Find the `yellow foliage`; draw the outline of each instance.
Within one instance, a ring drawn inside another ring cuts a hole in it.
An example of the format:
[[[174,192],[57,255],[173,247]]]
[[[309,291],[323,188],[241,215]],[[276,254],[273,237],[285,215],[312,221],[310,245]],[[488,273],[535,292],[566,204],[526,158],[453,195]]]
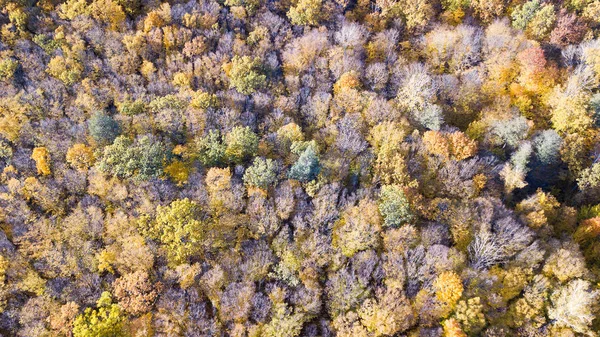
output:
[[[191,87],[193,77],[190,73],[178,72],[174,75],[174,77],[172,82],[175,86],[187,88]]]
[[[59,55],[52,58],[48,64],[46,72],[52,76],[60,80],[67,85],[71,85],[79,81],[81,78],[83,70],[83,66],[80,62],[75,59],[71,57],[64,57]]]
[[[357,206],[351,207],[343,213],[342,218],[334,225],[333,234],[333,245],[341,250],[342,254],[350,257],[362,250],[377,247],[380,240],[379,233],[381,230],[381,225],[382,219],[377,204],[369,199],[362,199]]]
[[[460,298],[463,292],[463,287],[461,278],[453,271],[447,271],[441,273],[437,278],[434,283],[435,293],[438,300],[452,308]]]
[[[334,85],[333,90],[334,88],[334,94],[338,94],[342,91],[346,89],[357,89],[361,86],[359,75],[354,71],[350,71],[341,75],[339,79]]]
[[[81,171],[86,170],[91,166],[92,166],[95,160],[93,150],[89,147],[84,144],[78,143],[72,146],[67,152],[66,157],[67,162],[73,167]]]
[[[24,277],[20,282],[18,286],[21,290],[28,292],[34,293],[38,296],[44,295],[46,282],[43,278],[41,278],[35,271],[31,270],[26,273]]]
[[[427,131],[423,134],[423,142],[427,150],[430,154],[439,155],[445,158],[449,158],[450,154],[450,145],[447,138],[443,136],[442,132],[436,131],[431,130]]]
[[[100,272],[107,271],[114,274],[114,270],[112,266],[113,266],[116,261],[116,255],[114,251],[106,249],[105,249],[96,255],[96,259],[98,260],[98,269]]]
[[[556,91],[551,97],[550,104],[553,108],[551,120],[554,129],[560,133],[573,133],[582,132],[591,127],[593,123],[593,120],[586,109],[589,96],[587,93],[581,92],[571,94],[571,93]]]
[[[125,20],[126,16],[121,6],[115,2],[111,0],[95,0],[90,6],[90,10],[92,17],[108,25],[111,29],[116,30],[120,28]]]
[[[467,336],[463,331],[460,326],[460,325],[456,319],[452,318],[448,319],[443,322],[444,337],[467,337]]]
[[[423,135],[423,141],[428,152],[432,154],[439,155],[447,159],[453,159],[459,161],[474,156],[477,151],[477,143],[473,140],[466,136],[463,132],[459,131],[447,134],[437,131],[430,130],[425,132]]]
[[[188,179],[191,172],[191,168],[189,164],[175,159],[172,163],[165,168],[165,172],[170,176],[172,180],[176,182],[180,186],[187,182]]]
[[[600,236],[600,217],[595,217],[589,219],[583,220],[575,232],[573,237],[578,243],[582,243],[590,241]]]
[[[43,175],[47,175],[51,174],[50,166],[49,162],[50,158],[48,150],[44,147],[36,147],[33,151],[31,157],[36,163],[37,173]]]
[[[389,122],[385,122],[379,124],[372,128],[368,140],[375,151],[376,157],[373,167],[374,176],[385,184],[405,184],[409,183],[410,177],[408,174],[405,159],[407,150],[403,146],[403,141],[406,134],[398,123]]]
[[[144,60],[141,65],[140,68],[140,73],[147,79],[149,79],[156,71],[156,69],[153,63],[149,61],[145,60]]]
[[[17,140],[22,126],[22,122],[20,118],[16,114],[7,112],[2,108],[0,115],[0,135],[13,142]]]
[[[475,155],[477,151],[477,143],[473,140],[467,137],[464,133],[460,131],[456,131],[448,135],[448,139],[450,144],[450,152],[454,159],[459,161],[465,159],[469,158]]]
[[[206,175],[205,179],[208,191],[212,193],[217,193],[231,188],[231,173],[229,168],[220,168],[214,167],[209,169]]]

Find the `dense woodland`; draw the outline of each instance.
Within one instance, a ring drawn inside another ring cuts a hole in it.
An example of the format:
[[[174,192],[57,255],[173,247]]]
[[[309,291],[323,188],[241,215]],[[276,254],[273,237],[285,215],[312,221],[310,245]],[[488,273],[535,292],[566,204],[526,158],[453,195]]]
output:
[[[0,0],[0,336],[40,337],[141,337],[145,336],[320,337],[458,337],[475,336],[561,337],[600,336],[600,0],[170,0]]]

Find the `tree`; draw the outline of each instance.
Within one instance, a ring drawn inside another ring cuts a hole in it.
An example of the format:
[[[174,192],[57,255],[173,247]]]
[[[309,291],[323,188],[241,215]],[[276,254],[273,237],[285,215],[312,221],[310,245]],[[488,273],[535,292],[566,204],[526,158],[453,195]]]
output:
[[[2,58],[0,61],[0,80],[4,81],[12,79],[18,67],[19,63],[15,60],[7,57],[8,58]]]
[[[73,324],[73,337],[127,337],[129,334],[126,329],[127,320],[125,315],[119,305],[112,303],[110,292],[103,292],[97,302],[96,309],[88,308],[81,314],[77,316]]]
[[[527,133],[529,129],[529,126],[527,122],[527,119],[521,116],[520,116],[507,120],[499,121],[495,121],[492,126],[492,133],[498,137],[501,144],[505,144],[510,146],[514,148],[518,146],[519,142],[527,137]]]
[[[226,145],[222,142],[220,133],[216,130],[210,130],[208,134],[204,137],[197,139],[196,143],[199,159],[202,164],[207,167],[219,166],[219,165],[224,163],[225,155]]]
[[[413,215],[411,211],[409,202],[401,187],[397,185],[385,185],[381,187],[379,207],[379,210],[384,220],[384,226],[394,227],[398,227],[413,220]]]
[[[381,218],[375,203],[367,199],[362,199],[357,206],[351,207],[343,213],[340,219],[335,225],[333,231],[333,242],[334,246],[338,247],[344,255],[351,257],[358,252],[363,250],[376,248],[379,244],[380,239],[379,234],[381,230]]]
[[[585,262],[584,258],[576,244],[570,244],[552,253],[547,259],[543,269],[544,273],[548,276],[553,276],[563,283],[572,279],[582,277],[586,271]]]
[[[326,15],[323,11],[323,0],[298,0],[295,6],[291,7],[287,13],[287,16],[290,20],[292,24],[299,25],[306,25],[317,26],[319,23]]]
[[[304,323],[307,319],[307,316],[301,312],[295,312],[285,303],[281,301],[275,301],[274,305],[272,309],[272,318],[270,322],[264,326],[262,331],[265,337],[296,337],[300,335]]]
[[[553,320],[558,327],[567,327],[578,333],[587,334],[591,332],[591,325],[594,318],[593,308],[600,294],[597,289],[596,291],[589,282],[581,279],[575,279],[560,288],[553,293],[550,298],[552,305],[548,311],[548,317]]]
[[[93,139],[98,142],[102,144],[107,144],[112,143],[117,136],[121,133],[120,125],[111,117],[98,111],[89,119],[88,124],[89,132]]]
[[[291,179],[295,179],[304,182],[308,182],[316,179],[320,171],[319,159],[316,153],[315,149],[316,145],[308,145],[305,150],[301,152],[298,159],[290,169],[288,175]]]
[[[226,146],[224,154],[229,161],[236,164],[240,164],[252,157],[254,157],[258,149],[259,137],[248,127],[244,127],[236,126],[225,136],[225,142]]]
[[[594,163],[591,167],[584,169],[580,174],[577,180],[578,186],[581,190],[586,190],[594,188],[600,186],[600,163]]]
[[[78,314],[79,310],[79,306],[74,302],[68,302],[61,306],[58,311],[51,313],[48,319],[49,324],[51,329],[62,336],[69,336],[73,327],[73,323]]]
[[[113,290],[119,304],[124,310],[133,315],[139,315],[148,312],[151,308],[158,294],[157,287],[150,282],[149,277],[146,271],[137,271],[125,275],[117,279],[113,284]]]
[[[47,73],[56,78],[62,81],[66,85],[70,86],[80,81],[84,68],[83,64],[78,60],[72,57],[65,57],[58,55],[51,59],[47,66]]]
[[[126,16],[122,8],[117,1],[110,0],[94,0],[89,8],[92,16],[96,19],[108,25],[112,30],[116,30],[120,28],[125,20]]]
[[[176,200],[167,206],[158,206],[156,209],[156,218],[151,220],[147,217],[141,217],[139,224],[141,232],[147,237],[160,243],[165,250],[169,263],[175,266],[186,262],[192,256],[202,252],[204,241],[206,239],[207,231],[206,225],[201,220],[201,209],[199,205],[193,201],[186,198],[184,199]]]
[[[539,0],[531,0],[516,7],[511,14],[513,27],[520,29],[525,31],[533,37],[538,39],[542,39],[547,36],[551,29],[556,18],[554,6],[553,4],[546,3],[542,4]]]
[[[370,298],[364,301],[358,311],[361,322],[366,328],[376,336],[391,336],[405,331],[415,323],[416,316],[410,302],[406,297],[402,289],[397,287],[390,287],[383,291],[379,291],[377,295],[377,300]]]
[[[484,327],[486,323],[485,316],[483,312],[483,306],[479,297],[474,297],[467,300],[461,300],[457,305],[455,315],[456,320],[459,321],[465,333],[470,334],[477,334]]]
[[[86,170],[94,164],[95,159],[94,154],[92,149],[84,144],[78,143],[72,146],[67,152],[66,157],[67,162],[74,168],[78,170],[82,171]]]
[[[467,336],[461,328],[460,325],[457,320],[453,318],[449,318],[449,319],[443,321],[442,325],[443,325],[444,336],[447,337],[467,337]]]
[[[559,152],[562,145],[563,141],[556,131],[552,130],[544,130],[536,136],[533,140],[533,144],[537,158],[544,164],[551,164],[556,162],[560,157]]]
[[[461,278],[455,272],[451,271],[447,271],[441,273],[436,279],[433,285],[437,299],[452,309],[456,303],[461,297],[463,292],[463,287]]]
[[[554,95],[550,98],[550,104],[553,109],[551,119],[553,128],[561,134],[568,133],[582,132],[591,127],[594,121],[587,107],[589,100],[589,94],[580,88],[578,83],[576,84],[573,82],[579,82],[577,78],[573,78],[564,90],[555,89]]]
[[[564,47],[570,44],[575,44],[581,41],[587,29],[585,23],[573,13],[569,13],[563,9],[560,13],[555,27],[550,34],[550,42],[559,46]]]
[[[31,157],[36,163],[37,173],[43,175],[51,175],[50,165],[49,160],[50,162],[50,156],[48,150],[44,147],[37,147],[33,149]]]
[[[373,166],[375,178],[380,180],[385,184],[395,184],[408,183],[409,178],[406,166],[406,154],[407,150],[403,143],[406,134],[402,127],[399,123],[383,122],[373,127],[367,139],[371,145],[376,157]]]
[[[266,76],[262,72],[262,65],[260,59],[256,58],[253,59],[248,56],[239,57],[237,55],[232,58],[231,62],[223,66],[226,73],[230,80],[230,87],[237,89],[241,94],[249,95],[260,89],[266,85]]]
[[[435,14],[434,9],[430,2],[423,0],[411,0],[405,1],[399,3],[402,12],[406,20],[406,24],[408,29],[417,29],[425,27],[432,19]]]
[[[470,4],[478,18],[485,23],[489,23],[495,18],[499,16],[504,12],[505,8],[505,1],[501,0],[473,0]]]
[[[254,161],[253,165],[248,168],[244,174],[243,178],[244,182],[247,186],[254,186],[265,190],[276,183],[277,179],[276,170],[277,169],[276,164],[272,159],[265,159],[260,157],[256,157]]]
[[[101,159],[98,163],[98,168],[104,172],[109,173],[122,179],[134,177],[139,180],[147,180],[151,178],[156,178],[162,176],[164,164],[167,159],[168,154],[163,144],[152,136],[145,135],[138,138],[134,142],[124,136],[117,137],[113,143],[103,149],[103,154]]]

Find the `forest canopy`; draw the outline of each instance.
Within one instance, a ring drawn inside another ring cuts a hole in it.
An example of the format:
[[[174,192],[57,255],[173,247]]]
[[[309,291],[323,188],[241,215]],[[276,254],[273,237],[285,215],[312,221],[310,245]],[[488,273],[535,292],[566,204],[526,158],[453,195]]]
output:
[[[313,337],[504,337],[600,337],[600,0],[0,0],[0,336],[37,337],[148,337],[152,336]]]

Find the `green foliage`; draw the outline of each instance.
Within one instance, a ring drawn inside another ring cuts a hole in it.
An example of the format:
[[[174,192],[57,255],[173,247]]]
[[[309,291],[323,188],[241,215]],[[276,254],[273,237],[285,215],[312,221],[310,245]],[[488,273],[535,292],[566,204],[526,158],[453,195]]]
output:
[[[562,145],[563,141],[556,131],[552,130],[545,130],[538,135],[534,138],[533,143],[537,157],[544,164],[551,164],[556,162],[559,158],[559,151]]]
[[[291,22],[296,25],[308,25],[317,26],[323,15],[322,9],[323,5],[323,0],[299,0],[295,6],[290,8],[287,15]]]
[[[232,129],[225,137],[226,148],[224,153],[228,161],[236,164],[240,164],[252,157],[255,156],[258,149],[259,137],[248,127],[237,126]]]
[[[98,168],[102,171],[120,178],[129,178],[134,177],[139,180],[146,180],[159,177],[163,174],[163,170],[165,163],[168,159],[169,155],[165,147],[162,143],[151,136],[144,136],[137,138],[134,142],[127,137],[123,136],[118,136],[112,144],[104,148],[102,157],[98,163]]]
[[[512,13],[512,23],[515,28],[519,29],[524,30],[540,8],[541,7],[540,0],[531,0],[522,5],[517,7]]]
[[[93,139],[101,144],[105,144],[113,142],[117,136],[121,133],[121,129],[119,124],[111,117],[107,115],[100,112],[96,112],[88,121],[88,126],[89,132]]]
[[[253,186],[258,187],[262,189],[267,189],[275,184],[277,180],[277,176],[276,171],[277,169],[276,162],[271,159],[265,159],[260,157],[256,157],[252,165],[253,166],[248,167],[243,177],[244,183],[248,186]]]
[[[0,80],[7,80],[12,79],[17,68],[19,64],[18,61],[15,60],[11,58],[4,58],[0,60]]]
[[[0,160],[7,160],[11,158],[13,154],[13,152],[12,148],[7,142],[0,140]]]
[[[214,107],[218,105],[218,100],[216,95],[215,94],[211,94],[206,92],[199,91],[194,94],[194,96],[190,104],[192,107],[200,109],[206,109],[210,107]]]
[[[383,217],[385,226],[393,227],[397,227],[409,222],[412,221],[413,217],[408,200],[405,195],[401,187],[397,185],[383,185],[381,189],[379,207],[379,211]]]
[[[295,179],[304,182],[308,182],[314,180],[318,175],[321,169],[318,156],[316,152],[315,145],[308,145],[300,154],[298,159],[289,170],[288,175],[291,179]],[[296,141],[292,146],[292,148],[295,148],[294,144],[299,145]],[[297,147],[296,150],[291,150],[294,152],[300,151]]]
[[[595,163],[590,167],[585,169],[581,172],[579,177],[577,180],[578,185],[580,189],[584,190],[600,186],[600,163]]]
[[[226,147],[223,143],[219,131],[215,130],[210,130],[208,134],[204,137],[198,139],[196,143],[199,159],[204,166],[209,167],[219,166],[225,162],[225,153]]]
[[[244,95],[249,95],[265,86],[266,82],[266,75],[263,74],[261,61],[257,58],[251,58],[247,56],[240,57],[236,55],[233,58],[227,71],[230,81],[230,87],[234,88]]]
[[[578,214],[577,219],[581,221],[582,220],[589,219],[600,216],[600,204],[595,204],[597,205],[585,205],[580,208]]]
[[[127,116],[133,116],[138,115],[143,113],[146,107],[145,103],[142,100],[138,99],[139,100],[131,101],[126,101],[120,104],[119,107],[119,113],[120,113]]]
[[[529,23],[527,29],[527,33],[533,37],[538,39],[542,39],[548,36],[552,29],[556,20],[556,15],[554,5],[549,3],[546,3],[538,10]]]
[[[595,93],[597,94],[593,95],[590,101],[590,107],[592,111],[594,118],[595,123],[598,127],[600,124],[600,93]]]
[[[528,126],[527,121],[524,117],[520,116],[509,120],[495,122],[492,128],[492,133],[498,137],[499,137],[501,144],[505,144],[512,147],[517,147],[519,142],[525,138],[529,129],[529,124]]]
[[[206,237],[207,233],[206,225],[201,221],[202,214],[200,206],[196,202],[186,199],[176,200],[167,206],[158,206],[156,210],[156,216],[154,220],[144,217],[139,221],[139,227],[144,236],[160,243],[165,251],[170,264],[176,266],[187,262],[188,258],[202,252],[202,246]]]
[[[293,313],[291,309],[284,303],[277,303],[274,308],[271,321],[263,328],[262,335],[266,337],[296,337],[300,335],[304,321],[306,320],[306,316],[301,313]]]
[[[174,95],[165,95],[167,96],[158,97],[154,99],[150,102],[148,106],[151,111],[155,112],[159,112],[163,110],[169,109],[176,110],[180,110],[184,109],[187,105],[187,103]]]
[[[45,52],[49,54],[51,53],[58,48],[60,48],[60,42],[57,41],[49,36],[45,34],[36,34],[32,39],[32,41],[41,47]]]
[[[127,320],[125,314],[122,310],[119,305],[112,303],[110,292],[103,292],[97,302],[97,309],[88,308],[76,318],[73,324],[73,337],[127,337],[129,334],[126,329]]]

